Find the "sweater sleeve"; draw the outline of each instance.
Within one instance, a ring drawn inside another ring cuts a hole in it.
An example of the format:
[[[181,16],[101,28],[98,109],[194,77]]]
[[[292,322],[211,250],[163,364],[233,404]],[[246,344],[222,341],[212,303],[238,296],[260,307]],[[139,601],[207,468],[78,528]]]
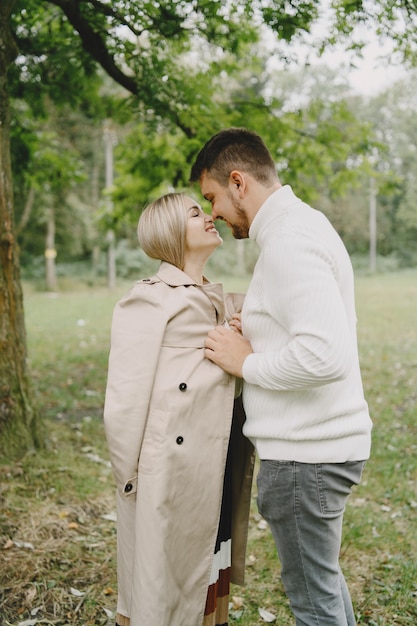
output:
[[[254,326],[253,353],[246,358],[243,368],[243,380],[267,389],[280,390],[290,390],[315,387],[346,378],[351,368],[354,356],[355,334],[352,330],[337,278],[339,259],[334,259],[324,246],[304,235],[284,238],[265,248],[262,254],[260,272],[262,285],[258,293],[253,294],[264,313],[264,320],[257,319],[256,328],[262,322],[262,328],[258,335]],[[248,315],[247,320],[249,331],[251,327],[250,301],[248,302]],[[347,263],[343,255],[342,263]]]
[[[116,305],[113,315],[111,334],[111,343],[104,411],[104,424],[113,470],[118,487],[122,488],[125,482],[137,474],[139,456],[146,424],[152,388],[161,346],[167,322],[168,315],[159,299],[155,295],[158,286],[143,285],[139,284]]]

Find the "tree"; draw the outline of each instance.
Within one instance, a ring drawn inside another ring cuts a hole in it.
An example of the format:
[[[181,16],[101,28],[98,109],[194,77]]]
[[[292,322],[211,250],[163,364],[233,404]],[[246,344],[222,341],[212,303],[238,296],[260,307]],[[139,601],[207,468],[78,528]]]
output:
[[[41,113],[45,94],[58,103],[69,102],[76,106],[94,85],[100,68],[125,90],[144,118],[157,124],[169,119],[189,140],[196,139],[201,117],[194,117],[199,109],[204,116],[205,103],[188,88],[189,77],[179,59],[196,55],[195,40],[210,42],[210,55],[206,62],[208,74],[216,64],[216,50],[223,48],[235,53],[243,41],[254,40],[262,23],[268,26],[282,40],[288,41],[307,31],[319,14],[319,4],[314,0],[288,2],[239,0],[203,0],[199,1],[169,0],[136,2],[132,0],[116,0],[111,3],[100,0],[3,0],[0,4],[0,165],[1,175],[0,204],[0,247],[1,263],[0,286],[0,441],[2,451],[12,456],[19,456],[33,443],[39,443],[39,417],[34,409],[27,368],[22,293],[13,212],[13,195],[10,161],[10,125],[9,91],[16,97],[23,98]],[[365,3],[361,0],[335,0],[340,29],[348,31],[355,20],[376,20],[372,12],[364,12],[368,4],[377,8],[376,21],[383,26],[400,23],[397,16],[415,17],[408,0],[384,0],[378,3]],[[407,57],[411,57],[415,48],[416,29],[410,28],[397,39]]]
[[[0,427],[2,431],[1,448],[2,452],[13,456],[27,450],[32,444],[39,445],[42,439],[39,415],[34,407],[27,365],[26,342],[18,252],[14,231],[13,197],[10,155],[10,114],[7,84],[7,70],[18,54],[10,28],[9,19],[13,1],[6,0],[0,4],[0,184],[0,254],[2,270],[0,274]]]
[[[402,80],[392,86],[369,102],[368,113],[373,122],[376,135],[386,146],[384,157],[379,159],[378,168],[380,172],[380,180],[378,184],[378,202],[380,209],[378,228],[380,232],[379,247],[383,254],[395,253],[401,265],[415,265],[417,261],[417,204],[416,200],[417,184],[417,164],[416,145],[417,139],[416,106],[417,89],[415,72],[410,75],[410,80]]]
[[[11,130],[12,164],[14,171],[14,205],[16,232],[21,253],[22,278],[39,279],[45,277],[45,261],[53,270],[54,258],[46,258],[44,253],[53,255],[56,247],[58,264],[78,262],[86,266],[90,265],[92,271],[91,278],[95,278],[100,266],[100,255],[98,247],[103,239],[98,227],[97,214],[105,182],[104,171],[103,112],[94,110],[86,110],[84,106],[57,106],[50,100],[46,105],[45,114],[40,118],[22,100],[14,99],[12,103],[12,126]],[[55,216],[55,245],[47,244],[46,249],[53,250],[50,254],[45,251],[45,234],[48,212],[50,217]]]

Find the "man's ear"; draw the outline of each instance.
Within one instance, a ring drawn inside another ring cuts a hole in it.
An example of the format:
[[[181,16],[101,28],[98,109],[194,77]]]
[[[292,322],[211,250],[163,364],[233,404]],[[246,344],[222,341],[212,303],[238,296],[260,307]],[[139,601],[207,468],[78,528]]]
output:
[[[235,193],[237,192],[240,197],[243,195],[246,189],[246,180],[244,174],[238,170],[232,170],[229,177],[229,185]]]

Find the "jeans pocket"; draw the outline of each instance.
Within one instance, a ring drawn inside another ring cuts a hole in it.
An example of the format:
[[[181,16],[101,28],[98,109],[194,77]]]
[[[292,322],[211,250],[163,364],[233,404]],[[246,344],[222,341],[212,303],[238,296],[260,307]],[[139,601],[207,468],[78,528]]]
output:
[[[257,503],[258,509],[260,513],[267,521],[281,515],[282,511],[277,503],[281,502],[282,493],[288,491],[288,500],[292,500],[294,461],[261,460],[259,473],[257,479],[257,490],[258,488]]]
[[[359,484],[365,463],[365,461],[351,461],[353,462],[321,464],[317,465],[317,481],[320,506],[322,514],[337,514],[343,512],[345,507],[346,501],[351,492],[353,485]]]

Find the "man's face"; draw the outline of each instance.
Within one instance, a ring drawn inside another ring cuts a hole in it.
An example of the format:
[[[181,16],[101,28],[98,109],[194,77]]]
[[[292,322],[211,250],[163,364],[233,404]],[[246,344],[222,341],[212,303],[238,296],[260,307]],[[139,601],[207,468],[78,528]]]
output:
[[[210,176],[207,172],[203,172],[199,182],[202,195],[211,204],[213,220],[222,219],[232,231],[233,235],[236,239],[241,239],[248,238],[249,234],[249,222],[238,193],[238,187],[231,181],[227,187],[220,186],[220,183]]]

